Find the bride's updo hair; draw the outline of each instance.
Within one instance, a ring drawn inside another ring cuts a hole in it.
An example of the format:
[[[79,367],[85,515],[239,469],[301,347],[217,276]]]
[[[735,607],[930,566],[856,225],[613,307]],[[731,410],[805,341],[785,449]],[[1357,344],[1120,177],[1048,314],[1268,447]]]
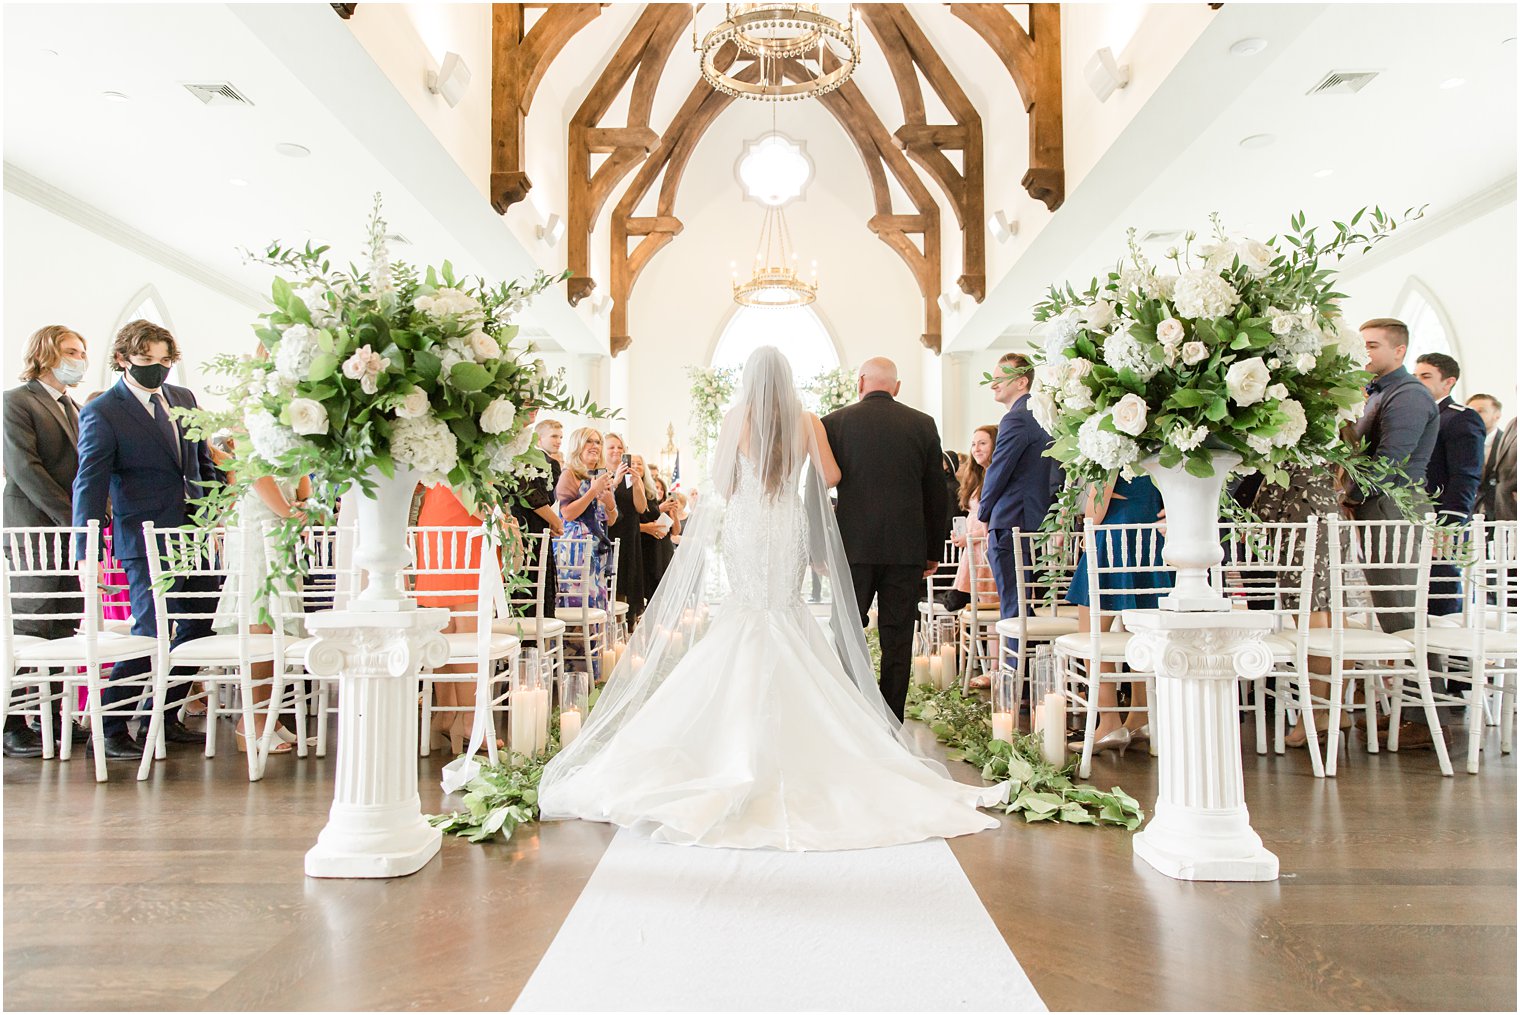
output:
[[[799,457],[807,453],[800,440],[802,406],[794,385],[790,364],[776,347],[767,345],[756,349],[747,360],[744,370],[740,403],[746,407],[745,438],[742,442],[755,456],[763,488],[773,498],[785,492],[792,486]]]

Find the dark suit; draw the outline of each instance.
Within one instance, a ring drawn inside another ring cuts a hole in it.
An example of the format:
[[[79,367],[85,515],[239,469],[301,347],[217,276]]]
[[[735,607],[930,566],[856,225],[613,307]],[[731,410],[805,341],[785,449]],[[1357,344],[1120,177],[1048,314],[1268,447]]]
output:
[[[941,527],[946,505],[939,436],[932,417],[900,403],[885,392],[871,392],[855,403],[824,416],[822,422],[842,474],[836,514],[863,625],[873,598],[877,601],[881,652],[881,693],[894,714],[902,718],[911,670],[913,632],[926,566],[939,560],[943,549]]]
[[[1439,424],[1438,437],[1424,475],[1425,490],[1432,497],[1440,522],[1467,522],[1472,514],[1483,472],[1483,453],[1486,434],[1481,418],[1476,411],[1456,402],[1448,395],[1439,402]],[[1436,562],[1432,567],[1430,615],[1449,615],[1461,612],[1461,601],[1455,597],[1460,588],[1456,565]]]
[[[984,478],[980,500],[979,519],[989,526],[988,560],[998,591],[1002,618],[1017,616],[1022,607],[1017,594],[1012,529],[1027,533],[1039,530],[1064,477],[1056,461],[1043,455],[1053,441],[1035,419],[1025,393],[1014,401],[1000,422],[997,440]]]
[[[72,488],[77,466],[78,410],[68,395],[62,395],[38,380],[33,380],[4,394],[3,462],[6,479],[3,501],[3,525],[9,527],[68,526],[72,524]],[[76,623],[66,615],[81,612],[82,604],[78,598],[29,598],[26,593],[78,592],[77,580],[69,576],[12,577],[13,611],[23,613],[60,613],[60,619],[18,618],[13,622],[16,634],[48,638],[65,638],[72,634]],[[17,714],[6,719],[6,729],[18,729],[26,720]]]
[[[1517,420],[1513,418],[1494,440],[1485,463],[1476,510],[1484,514],[1486,519],[1511,521],[1516,520],[1517,512]]]
[[[192,508],[188,501],[202,495],[206,486],[221,481],[204,442],[186,440],[175,425],[175,439],[168,437],[122,379],[84,408],[80,416],[79,465],[74,484],[73,524],[104,519],[108,496],[113,512],[113,550],[128,578],[135,635],[154,637],[157,633],[151,579],[142,527],[149,520],[162,529],[188,525]],[[176,622],[171,643],[175,646],[212,633],[209,618]],[[188,389],[166,384],[160,389],[171,409],[194,407],[197,401]],[[113,669],[112,678],[138,675],[151,667],[148,659],[119,662]],[[172,590],[211,591],[216,580],[199,575],[188,584],[183,580]],[[192,600],[182,606],[176,597],[167,602],[172,614],[184,609],[206,610],[206,600]],[[107,716],[103,731],[108,737],[125,731],[125,719]],[[185,698],[186,685],[171,685],[165,709]],[[126,696],[107,688],[107,702]],[[175,674],[189,676],[192,671],[181,666]]]

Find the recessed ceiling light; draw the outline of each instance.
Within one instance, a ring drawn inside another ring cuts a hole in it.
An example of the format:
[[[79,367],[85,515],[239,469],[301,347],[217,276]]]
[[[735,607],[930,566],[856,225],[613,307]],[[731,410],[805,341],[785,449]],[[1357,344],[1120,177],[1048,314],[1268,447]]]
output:
[[[1316,171],[1312,174],[1314,178],[1321,179],[1326,178],[1334,174],[1334,170],[1330,168],[1323,168]]]
[[[1439,87],[1444,90],[1449,90],[1463,86],[1466,82],[1465,78],[1457,77],[1452,77],[1441,82]]]
[[[240,187],[245,187],[248,185],[248,181],[242,178],[232,177],[234,178],[229,178],[228,183],[233,186]]]
[[[1259,37],[1248,37],[1239,40],[1230,46],[1229,53],[1233,56],[1250,56],[1264,51],[1268,45],[1267,40]]]
[[[1271,134],[1254,134],[1246,137],[1240,140],[1239,145],[1244,148],[1251,149],[1261,149],[1269,146],[1275,142],[1275,136]]]
[[[130,100],[129,96],[123,93],[116,91],[106,91],[101,94],[106,100],[114,102],[125,102]]]
[[[283,142],[275,144],[275,151],[284,156],[294,158],[303,158],[310,155],[310,149],[302,145],[288,142]]]

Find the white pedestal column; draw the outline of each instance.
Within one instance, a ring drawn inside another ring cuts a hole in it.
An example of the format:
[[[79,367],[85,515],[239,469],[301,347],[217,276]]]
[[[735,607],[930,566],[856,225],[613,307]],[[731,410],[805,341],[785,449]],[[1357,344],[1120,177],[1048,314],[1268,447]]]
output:
[[[1166,875],[1183,880],[1220,881],[1267,881],[1278,879],[1279,862],[1252,829],[1244,797],[1236,680],[1260,678],[1271,666],[1271,654],[1262,641],[1272,618],[1247,612],[1183,613],[1159,610],[1124,611],[1124,624],[1134,634],[1126,650],[1126,661],[1135,669],[1156,673],[1155,692],[1150,705],[1150,727],[1158,757],[1159,790],[1151,821],[1132,839],[1135,854]]]
[[[309,651],[307,667],[315,675],[340,677],[340,699],[336,786],[329,821],[305,857],[305,873],[312,877],[353,878],[399,877],[416,872],[440,851],[441,831],[428,825],[421,812],[417,773],[419,668],[445,664],[448,646],[439,631],[448,620],[446,609],[422,609],[391,613],[336,611],[312,614],[306,626],[319,639]]]

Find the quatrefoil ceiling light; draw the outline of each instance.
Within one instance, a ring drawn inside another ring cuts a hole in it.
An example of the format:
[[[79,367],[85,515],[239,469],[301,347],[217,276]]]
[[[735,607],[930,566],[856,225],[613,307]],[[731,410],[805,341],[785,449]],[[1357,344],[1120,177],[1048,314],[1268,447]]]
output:
[[[693,19],[693,44],[700,57],[702,75],[716,90],[734,97],[776,102],[822,97],[840,87],[854,73],[860,57],[858,18],[851,4],[844,22],[822,13],[819,4],[750,3],[724,5],[724,19],[697,43],[695,12]],[[750,64],[758,64],[758,80],[741,81],[738,74]],[[737,48],[737,59],[728,62],[729,45]],[[788,66],[800,80],[787,81]],[[720,67],[720,54],[724,54],[724,66]]]

